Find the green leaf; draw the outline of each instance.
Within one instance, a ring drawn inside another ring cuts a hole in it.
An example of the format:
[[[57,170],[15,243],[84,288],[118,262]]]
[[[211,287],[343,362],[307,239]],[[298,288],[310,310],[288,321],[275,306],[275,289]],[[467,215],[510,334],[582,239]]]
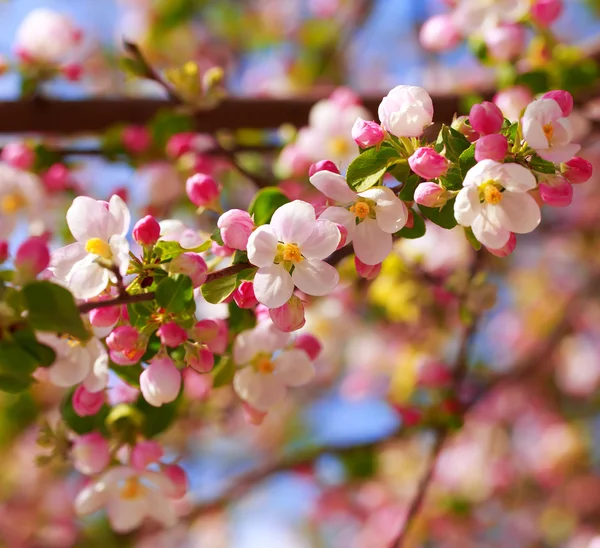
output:
[[[441,135],[445,150],[445,155],[447,159],[458,164],[461,154],[471,146],[471,144],[463,134],[452,128],[446,125],[443,125],[441,131]]]
[[[274,212],[280,207],[290,202],[289,200],[278,188],[272,187],[268,187],[262,189],[257,192],[249,207],[248,211],[253,216],[254,222],[257,226],[269,223]]]
[[[195,248],[189,249],[183,248],[177,241],[160,241],[155,245],[154,249],[157,256],[161,262],[165,262],[170,261],[184,253],[201,253],[209,249],[212,241],[208,240],[201,245]]]
[[[371,148],[366,150],[361,154],[349,165],[346,176],[346,179],[350,187],[357,192],[361,192],[366,190],[377,184],[388,169],[403,160],[398,151],[390,147],[383,147],[379,148]]]
[[[221,236],[220,229],[216,228],[211,235],[211,240],[221,246],[225,246]]]
[[[235,302],[231,302],[228,304],[229,314],[229,318],[228,320],[230,331],[238,333],[244,330],[252,328],[256,325],[256,316],[251,310],[238,307]]]
[[[248,256],[246,251],[236,250],[233,256],[232,264],[247,263],[248,263]]]
[[[161,347],[160,339],[156,333],[157,332],[153,332],[150,336],[146,349],[146,351],[142,357],[141,362],[147,363],[157,354]]]
[[[156,291],[156,300],[158,304],[168,312],[177,313],[182,312],[187,309],[190,304],[194,302],[192,282],[188,275],[180,274],[176,274],[162,280],[158,285]]]
[[[454,214],[454,205],[455,199],[451,199],[441,208],[431,208],[419,205],[420,210],[425,217],[441,227],[448,229],[454,228],[457,224]]]
[[[515,85],[523,85],[529,88],[534,95],[540,93],[547,91],[550,87],[549,75],[547,71],[543,69],[539,69],[524,73],[519,74],[516,78]]]
[[[253,267],[252,268],[248,268],[243,270],[237,274],[237,279],[238,285],[243,281],[251,281],[253,280],[257,270],[257,268]]]
[[[540,157],[536,154],[534,154],[529,162],[531,169],[537,172],[547,174],[556,174],[556,167],[554,163],[545,160]]]
[[[96,415],[81,417],[75,413],[72,403],[72,399],[76,388],[73,388],[68,391],[63,400],[60,407],[61,416],[68,427],[76,433],[80,435],[94,431],[99,431],[103,434],[106,434],[105,419],[111,409],[105,403]]]
[[[459,160],[460,171],[463,178],[466,177],[467,172],[473,167],[475,166],[477,162],[475,158],[475,145],[474,142],[471,146],[461,153]]]
[[[237,275],[231,275],[226,277],[220,278],[204,284],[201,287],[201,291],[204,298],[207,302],[214,304],[220,303],[230,296],[236,288],[238,283],[238,279]]]
[[[0,390],[7,393],[16,394],[27,390],[34,380],[30,377],[24,378],[22,379],[0,374]]]
[[[176,113],[171,110],[163,110],[158,112],[154,119],[150,122],[150,129],[154,145],[163,151],[169,139],[175,134],[193,131],[194,127],[194,122],[191,116]]]
[[[141,429],[144,437],[150,439],[154,437],[168,429],[177,417],[177,411],[182,399],[182,391],[174,401],[159,407],[151,406],[141,395],[135,403],[135,407],[143,416],[143,420]]]
[[[388,172],[391,175],[398,181],[402,183],[406,183],[412,172],[411,171],[409,166],[407,162],[405,163],[399,163],[394,165]]]
[[[47,281],[38,281],[27,284],[22,291],[28,312],[28,319],[33,328],[40,331],[45,331],[70,335],[82,341],[86,341],[91,337],[91,333],[85,328],[73,296],[67,289]]]
[[[442,185],[445,189],[455,191],[460,190],[463,186],[463,182],[464,178],[459,168],[453,165],[440,180]]]
[[[235,364],[233,362],[228,356],[223,356],[218,362],[210,373],[213,377],[213,387],[218,388],[232,383],[236,370]]]
[[[507,126],[502,132],[507,138],[511,146],[517,140],[518,136],[519,122],[515,122]],[[505,123],[509,120],[505,119]]]
[[[482,245],[477,239],[474,234],[471,228],[472,227],[463,227],[464,229],[465,235],[469,243],[472,245],[474,249],[478,251],[481,249]]]
[[[138,77],[142,77],[142,78],[147,76],[147,71],[145,65],[138,59],[130,57],[121,57],[118,61],[119,68],[126,74],[129,76]]]
[[[34,148],[35,155],[35,159],[33,168],[36,172],[45,170],[49,169],[52,165],[61,161],[62,159],[60,155],[55,151],[50,150],[41,144],[37,144]]]
[[[18,342],[7,340],[0,340],[0,374],[21,379],[27,379],[37,367],[39,362],[32,354],[20,346]]]
[[[148,323],[148,318],[155,312],[156,308],[153,302],[140,302],[136,303],[130,303],[127,305],[127,309],[131,325],[135,327],[145,327]]]
[[[395,233],[395,237],[396,236],[408,239],[416,239],[422,237],[426,232],[426,228],[425,223],[423,219],[417,212],[413,211],[413,226],[409,228],[405,227],[399,231]]]
[[[405,183],[399,195],[399,199],[406,201],[414,201],[414,193],[421,180],[419,176],[413,174],[405,180]]]
[[[56,358],[56,352],[50,347],[37,341],[34,332],[29,325],[13,332],[12,336],[22,349],[29,353],[37,362],[38,366],[45,367],[52,365]]]

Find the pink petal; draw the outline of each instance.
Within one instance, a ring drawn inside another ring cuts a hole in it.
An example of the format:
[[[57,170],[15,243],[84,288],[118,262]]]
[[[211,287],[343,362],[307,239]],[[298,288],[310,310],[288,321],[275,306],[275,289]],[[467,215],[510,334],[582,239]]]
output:
[[[471,225],[474,235],[482,244],[491,249],[500,249],[509,241],[511,231],[498,224],[497,220],[489,215],[487,208],[484,208]]]
[[[256,266],[261,267],[267,267],[273,263],[277,250],[278,241],[276,236],[272,227],[268,225],[264,225],[257,228],[249,237],[247,247],[247,252],[249,261]]]
[[[356,198],[355,192],[350,189],[344,177],[338,174],[325,170],[316,173],[310,178],[310,182],[321,192],[326,196],[331,199],[344,204],[353,202]]]
[[[97,237],[106,240],[108,239],[107,234],[111,220],[109,212],[105,206],[100,202],[89,197],[83,196],[78,196],[74,200],[67,212],[66,217],[68,226],[74,238],[79,242],[85,244],[89,239]]]
[[[234,389],[240,398],[248,402],[251,406],[260,411],[267,411],[273,406],[281,401],[285,395],[285,387],[281,379],[276,374],[262,374],[253,370],[251,367],[246,367],[235,374],[233,385]]]
[[[352,241],[356,225],[355,221],[356,219],[355,215],[347,209],[340,207],[329,207],[320,215],[319,219],[325,219],[341,225],[345,227],[348,233],[346,241],[348,243]]]
[[[392,235],[382,231],[377,222],[373,219],[366,219],[356,226],[354,238],[354,249],[357,257],[364,263],[368,265],[374,265],[382,262],[392,252]]]
[[[401,229],[406,223],[408,216],[408,212],[404,203],[396,196],[392,190],[386,187],[375,187],[359,194],[361,196],[373,200],[376,204],[375,210],[376,214],[376,220],[381,230],[387,233],[394,233]]]
[[[271,264],[270,266],[262,267],[258,270],[253,281],[255,296],[259,302],[270,308],[276,308],[282,306],[289,300],[293,293],[294,285],[291,275],[281,265]]]
[[[314,367],[305,351],[296,349],[282,352],[274,361],[276,369],[276,374],[287,386],[294,387],[300,386],[309,382],[313,377],[315,372]]]
[[[109,205],[109,211],[111,219],[109,229],[110,233],[108,236],[115,234],[118,234],[125,237],[130,227],[130,213],[128,207],[119,195],[114,195],[110,198]]]
[[[526,193],[515,193],[507,191],[503,193],[501,202],[495,206],[489,206],[497,209],[497,217],[501,226],[514,233],[523,234],[531,232],[541,223],[541,214],[540,207],[532,196]]]
[[[316,218],[313,206],[300,200],[296,200],[284,205],[275,211],[270,224],[278,240],[285,243],[294,243],[301,246],[310,236],[314,229]]]
[[[295,265],[292,276],[293,282],[300,290],[309,295],[318,296],[323,296],[329,294],[339,282],[339,274],[334,267],[320,260],[312,259],[306,259]]]
[[[504,176],[501,183],[507,191],[518,192],[524,192],[536,188],[537,184],[535,177],[531,171],[524,167],[515,163],[507,163],[503,165]]]
[[[316,222],[314,231],[301,247],[302,255],[310,259],[324,259],[336,250],[341,238],[340,231],[331,221],[324,219],[319,219]]]
[[[454,206],[454,211],[455,217],[458,223],[463,226],[470,226],[474,221],[480,212],[481,206],[479,202],[478,191],[477,186],[466,186],[461,189],[456,198]]]

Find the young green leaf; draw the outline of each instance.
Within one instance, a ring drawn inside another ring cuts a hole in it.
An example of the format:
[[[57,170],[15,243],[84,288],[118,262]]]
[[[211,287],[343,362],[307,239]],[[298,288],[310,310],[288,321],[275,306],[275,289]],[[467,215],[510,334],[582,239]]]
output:
[[[399,152],[393,148],[389,147],[383,147],[379,148],[371,148],[366,150],[361,154],[349,165],[346,176],[347,182],[352,189],[357,192],[362,192],[376,185],[389,168],[402,161]]]
[[[451,199],[441,208],[431,208],[419,205],[419,208],[423,215],[425,217],[439,226],[448,229],[454,228],[457,224],[454,214],[454,205],[455,199]]]
[[[192,281],[189,276],[182,274],[176,274],[162,280],[158,285],[156,291],[156,300],[158,304],[168,312],[177,313],[182,312],[188,308],[194,301]]]
[[[262,189],[257,192],[249,207],[248,211],[253,216],[254,222],[257,226],[269,223],[274,212],[283,205],[289,202],[289,200],[278,188],[272,187],[268,187]]]

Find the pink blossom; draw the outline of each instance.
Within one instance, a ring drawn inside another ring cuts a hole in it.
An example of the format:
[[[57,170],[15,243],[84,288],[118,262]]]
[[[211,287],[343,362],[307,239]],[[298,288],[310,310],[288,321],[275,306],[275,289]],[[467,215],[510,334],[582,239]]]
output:
[[[414,201],[418,204],[427,207],[442,207],[448,201],[448,194],[446,190],[439,185],[432,182],[423,182],[417,186],[414,195]]]
[[[318,339],[313,335],[309,333],[302,333],[298,335],[294,342],[294,347],[302,350],[307,353],[311,361],[315,361],[318,357],[322,350],[322,346]]]
[[[189,367],[183,371],[184,392],[187,398],[194,400],[204,401],[208,398],[211,392],[213,384],[213,379],[211,375],[201,374],[198,373]]]
[[[477,141],[480,136],[471,126],[468,122],[469,122],[469,117],[465,116],[458,117],[452,122],[451,127],[457,131],[463,134],[471,143]]]
[[[501,110],[504,116],[512,122],[518,121],[528,104],[532,102],[534,98],[529,88],[522,86],[514,86],[498,92],[494,97],[493,101]]]
[[[338,229],[340,233],[340,241],[337,248],[338,249],[345,246],[347,242],[348,236],[348,229],[343,225],[338,223],[334,223]]]
[[[7,241],[5,240],[0,240],[0,264],[4,263],[8,258],[9,256],[9,245]]]
[[[132,234],[135,241],[143,246],[150,246],[156,244],[160,236],[160,225],[152,215],[147,215],[138,221],[134,226]]]
[[[535,0],[531,8],[531,16],[537,23],[545,27],[550,25],[558,19],[562,13],[563,9],[563,0]]]
[[[574,103],[573,96],[568,91],[560,90],[553,90],[546,93],[542,96],[542,99],[552,99],[558,104],[561,109],[562,113],[564,117],[568,117],[573,111]]]
[[[476,142],[475,151],[475,158],[477,162],[488,159],[498,162],[502,162],[505,158],[508,151],[508,142],[506,137],[501,134],[490,134],[482,137]]]
[[[354,124],[352,128],[352,137],[357,145],[362,148],[366,148],[378,145],[385,139],[385,133],[382,127],[374,121],[367,121],[359,117]],[[309,176],[312,175],[309,171]]]
[[[324,170],[339,174],[340,172],[338,168],[335,163],[330,160],[322,160],[313,164],[309,167],[308,172],[309,177],[318,172]]]
[[[130,461],[131,465],[136,469],[141,471],[148,467],[151,464],[158,463],[164,455],[164,451],[162,447],[158,442],[151,440],[145,440],[137,443],[133,448],[131,452]]]
[[[162,357],[156,357],[151,361],[149,365],[140,375],[140,389],[146,401],[152,406],[159,407],[176,399],[179,393],[181,382],[181,374],[169,357],[166,356]]]
[[[166,148],[167,155],[172,158],[178,158],[191,151],[194,149],[194,142],[197,136],[195,133],[187,132],[176,134],[170,137],[167,143]]]
[[[356,255],[354,261],[356,270],[359,276],[368,280],[372,280],[378,276],[381,270],[382,264],[380,263],[372,265],[363,263]]]
[[[271,308],[269,311],[272,322],[281,332],[290,332],[295,331],[303,327],[305,323],[304,308],[301,300],[297,296],[293,295],[283,306],[276,308]]]
[[[486,101],[480,104],[475,104],[471,109],[469,116],[469,120],[472,128],[481,135],[486,135],[498,133],[502,127],[504,119],[502,112],[495,104],[488,101]]]
[[[439,388],[448,385],[452,379],[451,373],[447,365],[439,361],[432,359],[425,359],[419,364],[418,373],[418,383],[422,386],[429,388]]]
[[[591,178],[593,171],[592,163],[580,157],[575,157],[570,160],[561,166],[562,175],[572,184],[581,184],[586,182]]]
[[[396,137],[420,137],[423,133],[425,128],[431,124],[433,119],[433,104],[430,96],[424,89],[416,86],[401,85],[392,89],[379,105],[378,112],[383,128]]]
[[[258,410],[254,408],[246,402],[243,402],[242,407],[243,414],[245,421],[249,424],[257,426],[261,424],[264,420],[268,412]]]
[[[22,274],[28,278],[33,278],[47,268],[50,262],[50,253],[46,242],[44,238],[38,236],[34,236],[29,238],[18,247],[15,256],[14,262],[15,266]]]
[[[3,146],[0,156],[0,160],[1,160],[16,168],[24,170],[28,170],[33,166],[35,159],[35,153],[29,146],[21,142],[11,142]]]
[[[92,392],[89,391],[82,385],[77,387],[73,394],[72,401],[72,405],[75,412],[79,417],[91,416],[95,415],[101,409],[105,402],[106,397],[104,391]]]
[[[501,257],[505,257],[509,255],[513,252],[516,247],[517,240],[516,239],[516,235],[512,232],[509,239],[505,245],[499,249],[486,248],[490,253],[496,256]]]
[[[124,353],[128,353],[136,350],[140,344],[141,340],[140,334],[138,330],[132,326],[128,325],[124,325],[116,328],[112,332],[106,339],[106,343],[109,349]]]
[[[220,193],[217,183],[209,176],[201,173],[197,173],[191,177],[186,182],[186,192],[191,202],[198,207],[211,207],[218,198]]]
[[[70,186],[70,174],[68,169],[63,163],[54,163],[41,177],[42,181],[46,189],[50,192],[58,192],[64,190]]]
[[[217,335],[212,339],[205,342],[210,351],[216,354],[223,354],[227,347],[229,340],[229,333],[228,322],[219,318],[214,320],[218,327]]]
[[[185,361],[187,366],[199,373],[208,373],[214,368],[214,355],[207,348],[201,347],[189,348],[186,352]]]
[[[187,475],[181,466],[174,464],[162,466],[162,471],[169,479],[172,483],[174,487],[173,492],[170,494],[171,498],[178,499],[182,498],[188,492],[188,482]]]
[[[191,337],[195,340],[199,342],[208,342],[213,340],[217,337],[219,330],[219,326],[216,321],[209,319],[205,319],[197,322],[192,329],[191,333]]]
[[[79,63],[69,63],[62,66],[61,71],[62,75],[68,80],[72,82],[77,82],[81,80],[84,70],[83,66]]]
[[[92,326],[97,327],[110,327],[116,324],[121,316],[121,306],[107,306],[94,309],[89,313],[89,319]]]
[[[246,250],[248,239],[255,227],[252,217],[245,211],[237,209],[231,209],[220,216],[217,222],[217,226],[220,230],[222,240],[227,247],[240,250]]]
[[[410,168],[419,176],[427,180],[437,178],[445,174],[448,168],[448,161],[431,147],[420,147],[410,157],[408,161]]]
[[[245,309],[250,309],[255,307],[259,303],[255,296],[252,282],[248,281],[243,281],[233,293],[233,298],[238,307]]]
[[[555,177],[549,178],[539,184],[540,197],[545,204],[554,207],[566,207],[571,204],[573,197],[573,189],[570,183],[562,177],[557,176]]]
[[[186,330],[174,322],[169,322],[160,326],[157,332],[161,342],[163,345],[174,348],[184,343],[188,338]]]
[[[107,467],[111,459],[108,442],[99,432],[91,432],[78,437],[73,443],[72,454],[75,468],[83,474],[90,475],[98,474]]]
[[[173,259],[168,267],[170,272],[184,274],[190,277],[194,288],[198,287],[206,282],[208,268],[205,261],[199,253],[185,252]]]
[[[422,46],[428,50],[438,52],[450,50],[457,46],[461,39],[461,37],[458,31],[451,15],[447,14],[439,14],[428,19],[421,28],[419,35],[419,39]]]
[[[135,154],[140,154],[148,150],[152,143],[152,137],[149,131],[145,126],[135,125],[130,125],[123,129],[122,138],[123,145],[128,152]]]
[[[526,41],[526,30],[524,26],[519,24],[509,24],[496,27],[490,29],[484,34],[484,38],[488,51],[493,58],[500,61],[508,61],[520,55],[524,49]]]

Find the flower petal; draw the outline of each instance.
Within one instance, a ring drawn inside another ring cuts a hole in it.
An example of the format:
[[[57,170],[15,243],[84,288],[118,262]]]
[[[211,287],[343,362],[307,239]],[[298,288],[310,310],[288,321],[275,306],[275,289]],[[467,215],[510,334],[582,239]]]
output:
[[[540,207],[532,196],[526,193],[516,193],[507,191],[503,193],[501,202],[495,206],[489,206],[495,208],[497,217],[500,224],[509,231],[521,234],[532,232],[541,223],[541,214]]]
[[[340,241],[341,235],[339,230],[332,221],[324,219],[320,219],[316,221],[315,228],[312,234],[301,246],[301,252],[304,257],[311,259],[324,259],[333,253],[336,249]]]
[[[313,174],[310,178],[310,182],[321,192],[330,199],[343,204],[355,201],[356,197],[355,193],[348,185],[345,179],[342,175],[331,172],[332,171],[323,170]]]
[[[491,249],[500,249],[508,242],[511,232],[506,228],[498,224],[497,219],[493,218],[496,215],[492,215],[492,219],[488,214],[488,209],[495,206],[488,206],[488,208],[483,208],[480,215],[479,214],[472,224],[471,227],[475,236],[482,244]]]
[[[567,144],[560,146],[554,146],[550,148],[536,150],[537,154],[543,159],[557,164],[568,161],[574,157],[582,147],[577,144]]]
[[[79,242],[85,244],[90,238],[100,238],[104,240],[108,240],[111,217],[107,208],[101,202],[85,196],[79,196],[74,199],[72,204],[68,210],[66,216],[68,226],[74,238]]]
[[[129,244],[126,238],[119,234],[115,234],[110,238],[109,245],[112,255],[112,262],[118,269],[122,276],[126,275],[128,269],[130,257],[129,256]]]
[[[57,279],[65,283],[71,270],[76,263],[87,257],[87,253],[83,245],[77,242],[58,249],[52,252],[49,270],[52,272]]]
[[[248,367],[236,372],[233,382],[234,389],[240,398],[247,402],[253,407],[260,411],[267,411],[274,405],[283,399],[285,395],[285,386],[281,379],[276,374],[264,374],[257,372],[252,367]]]
[[[348,232],[346,242],[348,243],[352,241],[356,225],[356,218],[354,214],[345,208],[339,207],[329,207],[320,215],[319,219],[325,219],[337,224],[344,226]]]
[[[303,385],[309,382],[314,377],[315,369],[307,354],[303,351],[296,349],[281,352],[281,354],[274,360],[276,374],[284,382],[286,386],[295,387]]]
[[[454,214],[458,223],[463,226],[471,226],[474,221],[478,216],[481,209],[481,205],[479,202],[479,196],[477,186],[466,186],[461,189],[456,198],[454,206]]]
[[[522,120],[523,132],[523,137],[529,146],[535,149],[547,148],[549,144],[548,139],[543,129],[543,125],[538,120],[524,117]]]
[[[392,251],[392,235],[382,231],[377,222],[373,219],[366,219],[356,226],[354,240],[354,250],[358,258],[364,263],[370,265],[380,264]]]
[[[131,219],[129,210],[122,198],[115,194],[110,199],[109,203],[110,223],[108,228],[109,230],[107,237],[117,234],[125,237],[129,229]]]
[[[276,308],[282,306],[289,300],[293,292],[294,284],[288,271],[284,269],[282,265],[271,264],[270,266],[259,268],[255,276],[253,281],[255,296],[259,302],[270,308]]]
[[[95,262],[95,256],[89,255],[74,265],[67,278],[67,285],[76,298],[85,299],[89,299],[98,295],[106,288],[109,280],[109,272]]]
[[[177,516],[173,504],[161,493],[152,489],[148,489],[146,497],[146,513],[164,527],[171,527],[175,525],[177,521]]]
[[[339,274],[334,267],[320,260],[314,259],[306,259],[295,265],[292,276],[293,282],[300,290],[309,295],[318,296],[323,296],[329,294],[339,282]]]
[[[463,183],[463,187],[473,186],[477,186],[490,179],[501,180],[503,176],[503,172],[502,169],[504,164],[499,163],[492,160],[487,159],[479,162],[467,172]]]
[[[308,203],[298,200],[280,206],[274,213],[270,224],[278,240],[285,243],[295,243],[300,246],[309,238],[313,231],[316,219],[314,207]]]
[[[278,240],[272,227],[268,225],[264,225],[257,228],[250,236],[248,240],[247,251],[249,261],[256,266],[261,267],[266,267],[272,265],[277,251]]]
[[[396,232],[406,225],[408,217],[408,211],[403,201],[399,199],[393,191],[386,187],[375,187],[361,193],[359,195],[368,199],[374,200],[376,204],[375,210],[376,214],[376,220],[381,230],[387,233],[392,233]]]
[[[109,359],[108,354],[103,346],[98,339],[94,338],[87,345],[85,350],[88,354],[90,361],[92,365],[89,373],[86,377],[83,384],[87,391],[94,393],[104,389],[108,385],[109,368]]]
[[[281,332],[277,329],[269,322],[264,322],[258,324],[255,328],[243,331],[237,336],[234,343],[233,352],[234,362],[239,365],[243,365],[249,363],[257,354],[262,352],[270,354],[279,349],[283,348],[289,339],[289,334]]]
[[[533,190],[537,185],[536,178],[530,170],[522,166],[515,163],[507,163],[503,165],[504,176],[501,182],[505,189],[512,192],[526,192],[529,190]]]
[[[106,504],[107,498],[107,492],[104,483],[100,482],[95,482],[81,489],[74,502],[74,508],[77,515],[82,516],[91,514],[99,510]]]
[[[146,492],[130,499],[122,498],[116,494],[109,498],[107,505],[107,515],[113,530],[119,533],[127,533],[139,527],[146,516],[146,510],[147,506],[146,497]],[[148,490],[146,486],[140,486],[141,489]]]

